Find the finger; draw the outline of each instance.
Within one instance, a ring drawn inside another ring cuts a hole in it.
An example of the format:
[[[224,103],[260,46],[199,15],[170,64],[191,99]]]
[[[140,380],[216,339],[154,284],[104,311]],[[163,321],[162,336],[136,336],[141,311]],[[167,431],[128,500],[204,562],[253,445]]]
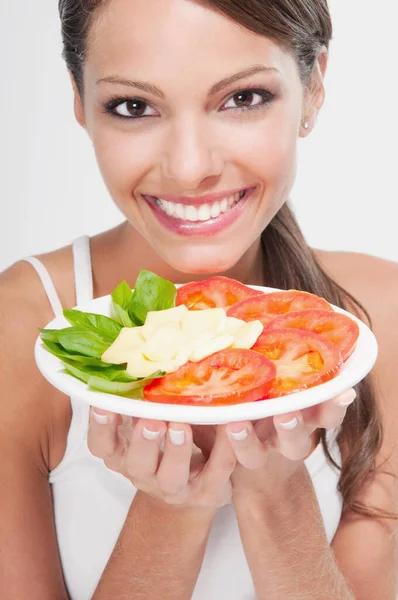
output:
[[[93,455],[104,460],[111,458],[117,451],[119,442],[118,441],[117,429],[121,419],[120,415],[112,413],[95,408],[91,408],[89,424],[89,429],[87,439],[88,448]]]
[[[210,456],[204,467],[202,474],[203,483],[205,488],[210,490],[214,489],[218,489],[228,483],[231,475],[237,464],[237,459],[228,438],[225,425],[220,425],[216,427],[214,443]]]
[[[125,454],[123,462],[123,469],[125,474],[129,477],[138,481],[146,481],[152,478],[156,472],[158,467],[160,456],[160,447],[166,433],[167,428],[165,422],[145,419],[137,419],[131,432],[131,436],[129,446]]]
[[[170,422],[168,426],[168,430],[165,440],[165,446],[163,456],[156,476],[158,484],[162,492],[167,495],[176,495],[187,487],[190,473],[191,460],[193,448],[192,431],[191,427],[187,424]]]
[[[227,432],[235,455],[239,463],[243,466],[252,470],[260,468],[265,465],[268,455],[268,451],[267,444],[260,441],[251,422],[244,422],[229,424],[227,427]]]
[[[304,422],[301,412],[288,413],[290,414],[279,415],[274,417],[274,425],[278,435],[277,442],[277,449],[282,455],[291,460],[300,460],[306,458],[310,451],[312,443]]]
[[[352,387],[343,393],[326,402],[317,405],[316,411],[313,411],[311,415],[307,415],[306,411],[304,411],[304,419],[307,425],[311,425],[313,429],[317,428],[332,429],[340,426],[344,419],[348,408],[354,401],[356,397],[356,392]]]

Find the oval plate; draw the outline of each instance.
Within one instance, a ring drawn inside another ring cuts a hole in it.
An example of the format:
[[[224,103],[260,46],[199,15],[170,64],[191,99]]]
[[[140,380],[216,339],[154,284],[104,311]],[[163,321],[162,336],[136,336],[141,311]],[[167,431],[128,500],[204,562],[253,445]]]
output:
[[[358,383],[371,371],[377,359],[378,347],[374,334],[363,322],[350,313],[332,305],[335,311],[345,314],[358,323],[360,332],[355,350],[346,362],[339,374],[332,379],[315,387],[278,398],[224,406],[204,406],[178,405],[148,402],[140,399],[133,399],[89,389],[85,383],[64,372],[62,362],[56,357],[46,350],[39,335],[35,345],[35,357],[38,368],[46,379],[60,391],[92,406],[120,414],[151,419],[196,424],[218,424],[246,420],[256,420],[305,408],[319,404],[332,398]],[[107,295],[77,306],[77,310],[110,316],[112,303],[111,295]],[[59,329],[70,326],[69,322],[61,315],[45,326],[50,329]],[[281,290],[273,288],[257,286],[249,286],[267,293]]]

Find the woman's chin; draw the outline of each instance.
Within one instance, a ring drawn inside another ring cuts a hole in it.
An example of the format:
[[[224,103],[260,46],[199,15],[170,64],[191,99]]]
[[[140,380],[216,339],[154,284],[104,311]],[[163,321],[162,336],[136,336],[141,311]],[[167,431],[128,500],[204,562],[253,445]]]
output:
[[[227,256],[221,251],[214,249],[210,252],[206,252],[198,248],[194,250],[189,248],[184,248],[182,251],[174,253],[170,252],[161,254],[164,260],[172,267],[178,271],[185,274],[204,274],[202,275],[222,273],[228,271],[237,263],[241,256],[236,254]]]

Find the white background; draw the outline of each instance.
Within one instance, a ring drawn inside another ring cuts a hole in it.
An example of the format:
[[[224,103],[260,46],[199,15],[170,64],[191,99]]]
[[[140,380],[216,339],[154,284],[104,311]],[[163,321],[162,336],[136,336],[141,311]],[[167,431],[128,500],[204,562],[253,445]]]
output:
[[[364,252],[398,261],[397,220],[398,195],[396,177],[398,164],[397,65],[396,25],[398,21],[398,1],[390,0],[376,3],[372,0],[330,0],[330,7],[334,23],[334,33],[326,82],[327,99],[313,134],[299,143],[299,164],[297,180],[292,193],[292,201],[308,242],[318,248]],[[93,234],[113,226],[123,219],[102,183],[89,139],[74,120],[71,87],[65,66],[61,58],[60,28],[56,1],[26,2],[0,0],[0,59],[1,63],[0,124],[1,137],[0,186],[0,270],[22,257],[50,250],[67,244],[82,233]]]

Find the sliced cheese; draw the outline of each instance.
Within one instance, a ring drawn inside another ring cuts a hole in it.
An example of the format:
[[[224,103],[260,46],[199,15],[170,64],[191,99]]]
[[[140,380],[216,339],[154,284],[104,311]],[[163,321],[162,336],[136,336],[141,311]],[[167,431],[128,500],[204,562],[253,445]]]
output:
[[[127,364],[126,372],[133,378],[147,377],[159,370],[167,372],[172,372],[178,369],[180,365],[174,360],[152,361],[147,360],[139,350],[133,350],[130,354]]]
[[[222,335],[218,336],[211,340],[203,343],[195,348],[191,353],[190,358],[191,361],[196,362],[200,361],[214,353],[223,350],[232,346],[235,340],[234,336],[228,335]]]
[[[258,338],[264,329],[264,326],[259,320],[244,323],[234,336],[234,341],[233,348],[250,349],[256,342]]]
[[[235,336],[242,327],[244,326],[245,322],[240,319],[232,317],[227,316],[224,328],[224,333],[227,334]]]
[[[188,338],[183,332],[178,321],[167,322],[160,325],[155,329],[147,341],[141,346],[140,350],[146,359],[153,361],[161,361],[174,359],[181,348],[189,342]]]
[[[148,312],[145,323],[143,327],[143,335],[147,341],[151,336],[155,329],[160,325],[170,322],[176,322],[180,321],[185,314],[188,313],[188,308],[184,305],[180,305],[180,306],[169,309],[158,311],[152,311]]]
[[[226,313],[224,309],[220,308],[213,309],[209,309],[193,311],[187,311],[181,318],[181,324],[183,332],[191,339],[195,339],[201,334],[206,331],[211,331],[216,335],[223,332],[226,320]]]
[[[101,357],[101,360],[108,363],[121,364],[127,362],[126,357],[128,357],[132,350],[141,346],[145,341],[145,340],[142,334],[143,327],[123,327],[118,336],[111,346],[107,349]]]

